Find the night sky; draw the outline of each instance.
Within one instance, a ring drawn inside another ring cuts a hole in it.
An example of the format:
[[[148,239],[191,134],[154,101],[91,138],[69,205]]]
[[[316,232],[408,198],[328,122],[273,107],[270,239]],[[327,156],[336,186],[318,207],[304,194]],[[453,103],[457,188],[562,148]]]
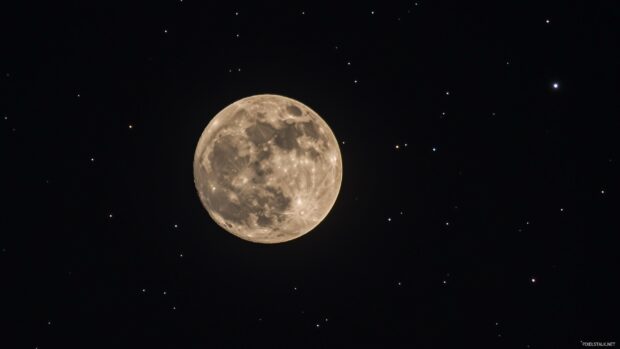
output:
[[[170,0],[166,1],[3,2],[0,6],[0,142],[2,214],[0,220],[0,341],[1,348],[581,348],[589,342],[616,342],[619,331],[618,210],[620,206],[618,182],[620,7],[616,1],[403,1],[272,3],[225,1]],[[295,98],[315,110],[330,126],[338,140],[343,160],[343,179],[339,197],[326,219],[313,231],[294,241],[269,245],[246,242],[220,228],[203,208],[194,185],[192,163],[197,141],[212,116],[237,99],[266,92]]]

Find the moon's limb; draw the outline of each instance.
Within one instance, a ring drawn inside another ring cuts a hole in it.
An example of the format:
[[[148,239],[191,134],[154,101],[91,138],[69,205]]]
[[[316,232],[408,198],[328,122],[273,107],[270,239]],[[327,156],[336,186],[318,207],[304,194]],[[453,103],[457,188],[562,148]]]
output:
[[[240,238],[259,243],[276,243],[289,241],[305,234],[317,226],[327,215],[335,203],[342,182],[342,159],[337,140],[326,122],[314,111],[300,102],[286,97],[275,95],[257,95],[242,99],[226,107],[215,116],[203,131],[197,146],[194,158],[194,180],[201,202],[218,225]]]

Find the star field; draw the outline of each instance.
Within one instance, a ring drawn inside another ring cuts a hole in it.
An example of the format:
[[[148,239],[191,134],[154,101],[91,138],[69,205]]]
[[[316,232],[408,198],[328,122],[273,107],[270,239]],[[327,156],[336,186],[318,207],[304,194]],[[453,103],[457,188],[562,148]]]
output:
[[[407,1],[340,4],[310,2],[274,4],[174,0],[151,2],[0,4],[3,53],[0,62],[0,137],[2,160],[2,218],[0,222],[0,319],[5,324],[0,348],[297,348],[455,348],[459,347],[536,348],[608,346],[617,340],[618,286],[617,220],[618,196],[618,4],[610,1],[501,2]],[[339,143],[343,164],[342,188],[328,218],[303,237],[283,244],[261,245],[241,240],[219,228],[202,207],[192,179],[194,149],[205,126],[218,111],[240,98],[263,93],[282,94],[309,105],[329,124]]]

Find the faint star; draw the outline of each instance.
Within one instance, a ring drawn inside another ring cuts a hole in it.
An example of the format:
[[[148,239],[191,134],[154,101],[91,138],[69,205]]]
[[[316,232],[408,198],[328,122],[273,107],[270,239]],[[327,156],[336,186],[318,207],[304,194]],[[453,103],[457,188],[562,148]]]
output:
[[[530,282],[531,280],[531,283],[536,283],[536,279],[535,278],[531,278]]]
[[[391,218],[389,216],[387,219],[388,222],[391,222]]]
[[[168,30],[166,29],[164,29],[164,33],[168,33]]]
[[[450,95],[450,91],[446,91],[445,93],[446,95]]]
[[[399,145],[395,145],[395,149],[399,149]]]
[[[548,19],[546,19],[545,22],[546,24],[550,24],[550,20]]]
[[[434,146],[432,149],[433,152],[436,152],[437,150],[436,146],[435,148]]]

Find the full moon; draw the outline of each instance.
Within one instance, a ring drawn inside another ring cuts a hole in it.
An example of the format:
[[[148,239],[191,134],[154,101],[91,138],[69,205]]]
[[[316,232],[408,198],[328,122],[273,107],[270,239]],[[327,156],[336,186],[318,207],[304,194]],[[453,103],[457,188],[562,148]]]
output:
[[[197,144],[193,165],[195,186],[202,203],[214,221],[225,230],[245,240],[268,244],[285,242],[298,238],[315,228],[327,215],[336,201],[342,182],[342,158],[335,135],[325,121],[314,111],[299,101],[279,95],[263,94],[240,99],[223,109],[208,123]]]

